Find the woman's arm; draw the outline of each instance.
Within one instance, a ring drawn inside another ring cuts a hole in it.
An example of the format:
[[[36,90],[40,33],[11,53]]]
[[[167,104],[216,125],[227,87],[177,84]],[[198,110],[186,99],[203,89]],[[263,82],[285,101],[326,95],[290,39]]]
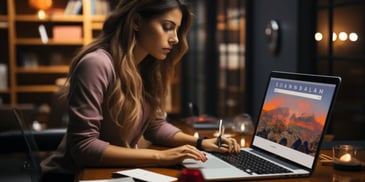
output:
[[[72,88],[69,97],[69,111],[70,121],[68,127],[68,138],[67,143],[68,149],[76,164],[80,166],[146,166],[165,166],[178,164],[187,158],[191,158],[205,162],[206,158],[202,152],[198,151],[195,147],[187,145],[161,151],[149,149],[136,149],[116,146],[100,139],[101,122],[104,118],[102,108],[103,99],[109,83],[113,76],[113,68],[106,56],[100,52],[96,52],[86,56],[79,64],[70,85]],[[177,130],[166,126],[162,128],[167,131],[164,136],[169,135],[172,137]]]
[[[101,166],[133,166],[137,167],[152,166],[169,166],[179,164],[185,159],[190,158],[197,160],[206,161],[207,159],[204,154],[191,145],[185,145],[178,147],[164,150],[142,149],[137,149],[121,147],[110,145],[104,150],[101,162]]]
[[[196,146],[198,139],[191,135],[185,133],[178,129],[174,126],[172,124],[168,123],[164,120],[156,120],[151,122],[144,135],[146,139],[151,141],[152,143],[165,146],[171,146],[175,147],[178,146],[187,145]],[[201,144],[203,149],[207,151],[211,151],[229,153],[238,153],[240,149],[240,146],[235,139],[222,137],[222,147],[217,147],[217,138],[204,139]]]
[[[204,139],[201,144],[202,144],[202,148],[207,151],[211,151],[229,153],[237,153],[239,152],[241,147],[240,146],[235,139],[222,137],[222,143],[223,141],[222,147],[218,147],[217,144],[217,138]],[[173,139],[175,146],[179,146],[181,145],[188,144],[194,146],[196,146],[198,139],[195,137],[191,135],[186,134],[182,132],[178,132],[174,135]]]

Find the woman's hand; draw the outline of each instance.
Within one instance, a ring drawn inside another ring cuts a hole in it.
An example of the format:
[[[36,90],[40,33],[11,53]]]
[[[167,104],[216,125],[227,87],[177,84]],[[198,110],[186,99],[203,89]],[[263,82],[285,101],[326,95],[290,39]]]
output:
[[[158,157],[160,161],[159,165],[164,166],[169,166],[179,164],[181,164],[184,159],[186,159],[190,158],[195,160],[199,160],[203,162],[204,162],[208,159],[207,158],[204,153],[198,150],[193,146],[189,145],[184,145],[182,146],[173,148],[165,150],[158,151]]]
[[[241,146],[237,143],[236,139],[232,138],[227,138],[222,136],[221,139],[222,144],[221,147],[218,147],[217,142],[217,138],[212,138],[203,140],[202,142],[202,146],[205,151],[216,152],[220,152],[229,154],[232,153],[239,153]]]

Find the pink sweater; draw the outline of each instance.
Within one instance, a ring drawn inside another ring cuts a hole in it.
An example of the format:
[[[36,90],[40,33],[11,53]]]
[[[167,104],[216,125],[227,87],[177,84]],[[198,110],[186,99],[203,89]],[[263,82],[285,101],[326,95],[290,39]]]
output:
[[[70,83],[69,108],[68,106],[69,122],[67,132],[57,150],[53,152],[49,157],[41,162],[42,172],[49,172],[75,174],[85,167],[98,166],[101,160],[104,149],[110,144],[120,146],[121,142],[120,129],[107,115],[104,104],[104,99],[106,91],[111,83],[115,81],[116,75],[112,63],[112,59],[109,53],[101,49],[95,51],[86,55],[79,63],[74,71],[73,78]],[[130,146],[134,146],[142,135],[148,140],[153,143],[167,146],[172,145],[171,140],[173,135],[180,130],[164,120],[157,120],[153,121],[147,126],[146,112],[148,113],[148,107],[144,107],[141,119],[138,125],[134,130],[129,132],[129,142]]]

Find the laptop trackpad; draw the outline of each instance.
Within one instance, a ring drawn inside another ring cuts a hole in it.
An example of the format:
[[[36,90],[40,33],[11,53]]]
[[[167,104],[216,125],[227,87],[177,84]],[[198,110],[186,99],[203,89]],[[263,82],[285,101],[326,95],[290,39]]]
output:
[[[207,154],[207,156],[208,160],[205,162],[197,161],[193,159],[186,159],[183,161],[183,165],[187,168],[196,169],[203,168],[207,169],[222,168],[230,168],[231,166],[224,162],[216,159],[217,158],[211,157],[209,156],[212,154]]]

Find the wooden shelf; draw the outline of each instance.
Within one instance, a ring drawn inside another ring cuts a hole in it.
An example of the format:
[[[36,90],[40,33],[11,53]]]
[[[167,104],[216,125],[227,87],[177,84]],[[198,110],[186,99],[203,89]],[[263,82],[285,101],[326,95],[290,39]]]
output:
[[[52,93],[57,91],[61,88],[59,86],[55,85],[34,85],[30,86],[18,86],[15,88],[16,92],[23,93]]]
[[[35,67],[28,68],[24,67],[17,67],[16,70],[17,73],[25,74],[29,73],[36,74],[55,73],[53,74],[60,73],[58,74],[68,73],[69,69],[69,66],[39,66]]]
[[[227,25],[223,22],[219,22],[221,23],[217,23],[217,29],[220,30],[227,30],[238,31],[240,30],[240,26],[238,25],[230,25],[232,24]]]
[[[0,93],[5,94],[3,93],[8,94],[10,92],[8,88],[6,89],[0,89]]]
[[[93,22],[92,25],[92,29],[97,30],[102,30],[103,24],[104,23],[98,22]]]
[[[19,38],[14,42],[18,45],[66,45],[64,46],[73,45],[83,45],[83,40],[75,41],[61,41],[50,39],[49,38],[47,43],[43,43],[41,39],[39,38]]]
[[[106,18],[105,16],[101,15],[92,15],[91,20],[93,22],[104,22]]]
[[[8,23],[4,22],[0,22],[0,29],[7,29],[8,27]]]
[[[6,15],[0,15],[0,21],[7,21],[8,20],[8,16]]]
[[[26,22],[63,22],[77,22],[82,23],[83,21],[83,16],[79,15],[64,15],[66,16],[59,15],[47,17],[43,19],[41,19],[35,14],[33,15],[16,15],[15,17],[15,21]]]
[[[92,29],[97,30],[101,30],[103,26],[103,24],[106,18],[105,16],[97,15],[93,15],[91,18],[92,24],[91,22]]]
[[[0,15],[0,29],[7,29],[9,25],[8,24],[8,16],[4,15]]]

